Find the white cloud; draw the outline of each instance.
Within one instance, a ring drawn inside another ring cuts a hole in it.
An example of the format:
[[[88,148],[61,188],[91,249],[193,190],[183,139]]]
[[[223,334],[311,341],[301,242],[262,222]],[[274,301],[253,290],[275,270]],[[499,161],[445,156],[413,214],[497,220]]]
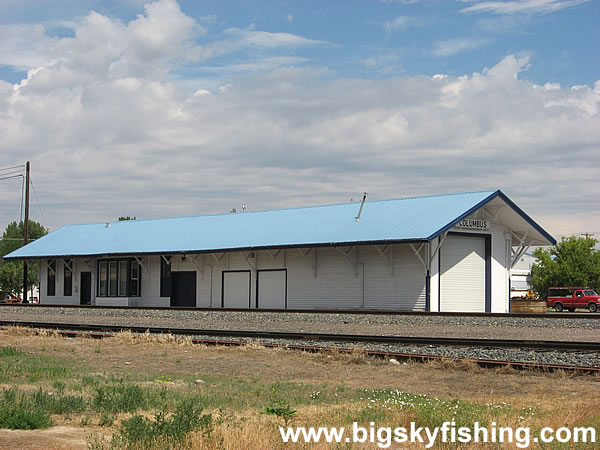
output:
[[[326,44],[326,42],[322,41],[308,39],[294,34],[281,32],[269,32],[263,31],[245,30],[237,28],[230,28],[224,31],[241,45],[249,47],[262,48],[289,48],[302,47]]]
[[[412,17],[404,16],[399,16],[392,20],[384,22],[384,29],[389,37],[393,31],[406,30],[413,26],[417,25],[419,23],[418,20]]]
[[[199,46],[190,36],[202,31],[174,9],[162,19],[147,8],[145,20],[126,24],[92,13],[78,24],[75,37],[49,41],[41,34],[37,38],[47,50],[47,57],[18,89],[0,80],[0,153],[5,167],[32,161],[32,176],[49,225],[54,228],[65,223],[113,220],[121,215],[134,215],[140,218],[224,212],[245,202],[254,209],[345,201],[366,189],[374,199],[500,187],[551,232],[559,234],[600,228],[598,209],[593,209],[600,187],[597,170],[600,165],[599,128],[600,82],[590,86],[537,86],[516,76],[528,67],[528,60],[510,55],[491,68],[460,77],[450,75],[389,77],[384,80],[335,79],[327,72],[285,66],[299,61],[273,58],[270,65],[251,75],[235,75],[227,82],[209,89],[200,78],[194,88],[166,75]],[[20,185],[15,184],[12,198],[5,189],[0,194],[0,227],[15,219],[20,200]],[[139,37],[166,24],[186,31],[145,43]],[[288,45],[289,38],[268,36],[274,45]],[[133,31],[132,24],[151,29]],[[33,206],[33,220],[41,220]]]
[[[575,6],[582,3],[588,2],[590,0],[527,0],[505,1],[484,1],[480,2],[477,0],[462,0],[463,2],[476,3],[463,9],[459,12],[465,13],[484,12],[499,14],[541,13],[549,13]]]
[[[455,38],[436,42],[432,51],[432,54],[436,56],[450,56],[464,51],[476,49],[489,44],[493,40],[486,38],[479,38],[463,37],[461,38]]]

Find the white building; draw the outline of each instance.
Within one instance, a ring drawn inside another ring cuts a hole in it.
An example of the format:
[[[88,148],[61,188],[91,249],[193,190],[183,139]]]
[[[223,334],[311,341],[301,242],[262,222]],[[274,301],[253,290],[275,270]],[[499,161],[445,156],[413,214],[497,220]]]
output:
[[[515,261],[511,271],[511,298],[525,298],[529,289],[531,288],[531,270],[534,262],[537,262],[537,258],[529,252],[525,252],[522,256]]]
[[[556,241],[500,191],[481,192],[366,202],[292,209],[232,214],[66,226],[8,255],[5,259],[31,259],[39,263],[41,285],[40,304],[77,304],[217,308],[311,309],[362,309],[484,312],[509,312],[511,266],[532,245],[552,245]]]

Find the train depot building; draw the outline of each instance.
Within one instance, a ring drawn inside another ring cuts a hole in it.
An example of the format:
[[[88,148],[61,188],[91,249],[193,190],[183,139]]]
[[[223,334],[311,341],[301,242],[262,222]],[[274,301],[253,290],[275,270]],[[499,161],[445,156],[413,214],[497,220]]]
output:
[[[6,260],[28,260],[37,262],[40,272],[40,304],[85,304],[118,306],[277,309],[352,309],[405,311],[508,312],[510,308],[510,269],[529,247],[556,244],[555,240],[498,189],[489,191],[254,212],[65,226],[6,256]]]

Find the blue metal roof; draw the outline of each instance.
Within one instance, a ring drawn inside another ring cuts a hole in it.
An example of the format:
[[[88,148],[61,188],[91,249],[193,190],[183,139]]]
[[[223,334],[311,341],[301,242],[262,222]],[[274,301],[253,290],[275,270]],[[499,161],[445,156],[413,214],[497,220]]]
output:
[[[332,245],[350,245],[360,243],[424,241],[433,239],[488,202],[500,195],[513,205],[499,190],[478,192],[366,202],[359,222],[355,220],[361,202],[324,206],[204,216],[112,222],[108,228],[105,223],[65,226],[7,255],[5,259],[111,255],[194,253],[249,249]],[[519,210],[525,220],[536,227],[552,242],[553,238]]]

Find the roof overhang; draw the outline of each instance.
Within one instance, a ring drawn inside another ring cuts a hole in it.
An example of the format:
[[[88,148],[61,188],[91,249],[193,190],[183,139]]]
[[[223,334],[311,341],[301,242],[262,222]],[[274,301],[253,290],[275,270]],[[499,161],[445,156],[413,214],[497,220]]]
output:
[[[458,224],[462,220],[471,216],[479,211],[483,211],[487,217],[502,225],[511,232],[513,245],[526,246],[542,246],[555,245],[557,241],[546,231],[530,217],[502,192],[498,189],[488,197],[464,213],[429,237],[430,241],[447,232]]]
[[[82,258],[86,259],[101,258],[121,258],[137,256],[142,257],[146,256],[169,255],[192,255],[211,254],[233,252],[242,252],[268,250],[302,249],[313,248],[326,248],[347,247],[373,245],[407,244],[414,243],[425,243],[430,241],[424,239],[409,239],[405,240],[389,240],[367,241],[345,241],[326,243],[319,243],[299,244],[268,246],[225,248],[204,250],[184,250],[153,252],[145,252],[125,253],[121,252],[85,254],[61,254],[37,256],[13,257],[1,258],[8,260],[31,260],[29,261],[52,259],[65,259]]]

